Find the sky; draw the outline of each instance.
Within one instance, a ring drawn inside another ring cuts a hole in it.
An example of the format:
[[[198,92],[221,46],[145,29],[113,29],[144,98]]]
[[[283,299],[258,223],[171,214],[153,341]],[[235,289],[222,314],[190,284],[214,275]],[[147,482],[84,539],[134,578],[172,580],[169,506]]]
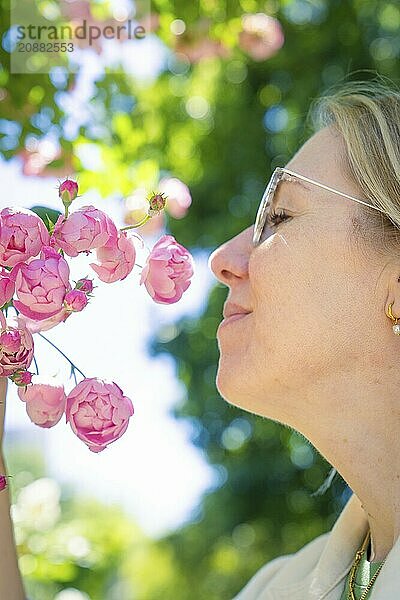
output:
[[[206,490],[218,482],[217,475],[199,449],[191,445],[188,426],[169,415],[171,408],[184,397],[186,390],[176,377],[174,359],[166,355],[152,357],[148,355],[146,345],[153,332],[163,325],[170,326],[172,336],[175,322],[183,315],[200,316],[204,310],[209,291],[215,280],[207,266],[208,253],[194,253],[195,271],[191,285],[177,304],[160,305],[153,302],[143,285],[139,287],[140,269],[137,265],[124,281],[107,284],[100,281],[88,265],[95,256],[68,259],[73,280],[88,274],[95,282],[94,296],[83,312],[72,314],[68,321],[43,334],[51,340],[82,370],[86,377],[99,377],[115,381],[133,402],[135,412],[124,435],[101,453],[93,453],[74,434],[64,418],[52,429],[43,429],[31,423],[14,384],[10,383],[7,397],[5,451],[15,442],[25,440],[41,448],[46,459],[48,474],[60,483],[73,485],[77,491],[94,496],[103,502],[120,504],[137,522],[146,534],[156,539],[187,521]],[[62,209],[58,197],[56,179],[22,176],[19,158],[8,162],[0,161],[0,179],[3,189],[0,206],[32,206],[37,204]],[[73,378],[69,379],[70,367],[63,357],[44,340],[35,335],[35,352],[41,377],[55,377],[64,382],[67,394],[75,384]],[[107,205],[94,194],[87,193],[73,202],[72,211],[88,203],[108,212],[118,227],[124,226],[121,202],[107,200]],[[163,233],[144,239],[150,249]],[[142,266],[147,250],[139,251],[136,262]]]

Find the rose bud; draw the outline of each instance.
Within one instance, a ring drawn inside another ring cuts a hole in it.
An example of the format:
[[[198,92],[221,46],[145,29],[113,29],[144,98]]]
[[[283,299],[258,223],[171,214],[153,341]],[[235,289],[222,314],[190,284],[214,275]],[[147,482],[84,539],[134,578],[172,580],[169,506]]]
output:
[[[80,290],[86,293],[86,294],[90,294],[93,290],[93,280],[88,278],[80,278],[76,284],[75,289]]]
[[[64,300],[64,307],[68,310],[75,312],[79,312],[83,310],[87,304],[88,300],[86,294],[82,290],[74,289],[66,293]]]
[[[1,474],[0,477],[0,491],[4,490],[7,486],[7,479],[5,475]]]
[[[15,372],[9,377],[17,386],[24,387],[28,385],[32,382],[32,379],[33,373],[22,369]]]
[[[148,200],[149,202],[148,215],[151,216],[161,213],[159,212],[164,209],[166,202],[167,197],[164,197],[164,193],[155,193],[153,192],[149,198]]]
[[[77,196],[78,192],[78,184],[74,181],[67,178],[59,187],[59,196],[62,200],[64,206],[69,206],[72,202]]]

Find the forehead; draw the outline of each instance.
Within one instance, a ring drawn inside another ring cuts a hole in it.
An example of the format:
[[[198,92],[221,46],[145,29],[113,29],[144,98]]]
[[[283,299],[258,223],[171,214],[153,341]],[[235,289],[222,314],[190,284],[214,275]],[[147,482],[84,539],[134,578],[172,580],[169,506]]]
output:
[[[341,189],[346,189],[351,181],[348,176],[347,159],[346,161],[347,153],[343,138],[339,132],[331,126],[326,126],[315,133],[303,144],[287,164],[285,165],[288,169],[334,188]]]

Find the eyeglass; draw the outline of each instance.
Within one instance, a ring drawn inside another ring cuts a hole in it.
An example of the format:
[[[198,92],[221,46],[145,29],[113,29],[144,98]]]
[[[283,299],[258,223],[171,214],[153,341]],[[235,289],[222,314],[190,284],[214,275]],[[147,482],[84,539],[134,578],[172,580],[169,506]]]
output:
[[[288,169],[281,167],[276,167],[267,185],[263,195],[257,212],[253,235],[253,247],[257,246],[260,242],[268,212],[276,189],[279,182],[283,179],[288,180],[292,177],[296,177],[342,196],[358,202],[385,214],[385,211],[373,205],[332,188],[326,185],[296,173]]]

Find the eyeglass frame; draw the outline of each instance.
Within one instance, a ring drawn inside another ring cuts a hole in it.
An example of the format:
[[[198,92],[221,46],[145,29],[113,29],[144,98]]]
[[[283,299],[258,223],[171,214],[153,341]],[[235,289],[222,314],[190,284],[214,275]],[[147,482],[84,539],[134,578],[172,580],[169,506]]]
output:
[[[359,199],[302,175],[295,172],[284,167],[276,167],[273,172],[270,179],[267,184],[260,202],[257,212],[254,226],[253,237],[253,248],[259,245],[266,219],[267,213],[266,208],[270,206],[269,200],[273,197],[278,184],[282,179],[285,173],[318,186],[325,189],[374,209],[386,215],[385,211],[380,208],[368,203],[363,200]]]

